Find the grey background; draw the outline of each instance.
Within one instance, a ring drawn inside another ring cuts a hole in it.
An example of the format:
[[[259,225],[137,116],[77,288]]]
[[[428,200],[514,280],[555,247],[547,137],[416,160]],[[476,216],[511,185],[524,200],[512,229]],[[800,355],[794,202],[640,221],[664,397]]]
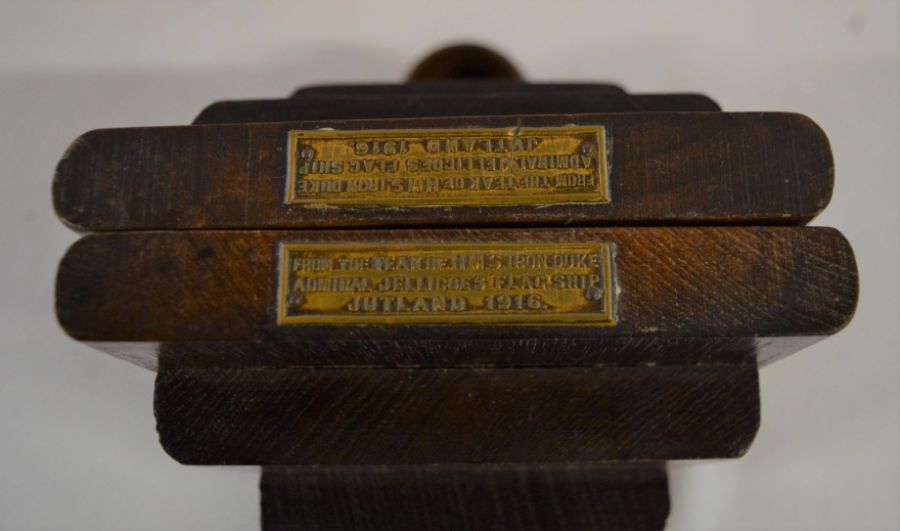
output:
[[[898,465],[900,282],[898,221],[900,128],[898,2],[539,2],[427,1],[320,2],[8,2],[0,2],[0,428],[0,529],[255,529],[258,525],[257,468],[184,468],[167,457],[157,443],[151,406],[153,374],[75,343],[59,330],[53,314],[52,287],[57,261],[76,236],[54,219],[50,198],[51,172],[69,142],[86,130],[101,127],[187,123],[205,105],[216,99],[284,96],[300,85],[325,82],[399,81],[423,53],[446,43],[473,40],[500,48],[533,80],[610,80],[634,91],[698,91],[710,94],[728,110],[783,110],[807,113],[825,129],[833,144],[837,176],[833,202],[813,224],[839,227],[855,247],[861,274],[861,298],[856,318],[844,332],[762,371],[763,424],[754,445],[743,460],[676,464],[673,468],[671,529],[897,529],[900,492]]]

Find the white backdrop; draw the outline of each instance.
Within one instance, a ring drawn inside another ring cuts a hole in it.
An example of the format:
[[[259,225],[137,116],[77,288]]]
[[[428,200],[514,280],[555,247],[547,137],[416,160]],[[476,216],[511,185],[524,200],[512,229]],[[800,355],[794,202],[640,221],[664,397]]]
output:
[[[85,130],[102,127],[188,123],[201,108],[216,99],[287,96],[298,85],[326,82],[399,81],[424,52],[451,42],[476,41],[501,49],[533,80],[615,81],[636,92],[693,91],[708,93],[727,110],[794,111],[811,115],[830,136],[836,161],[836,185],[832,204],[813,224],[836,226],[848,237],[858,256],[862,288],[856,319],[841,334],[761,371],[762,428],[746,458],[732,461],[675,464],[671,476],[673,507],[669,523],[673,529],[897,529],[900,480],[898,469],[900,278],[898,202],[900,198],[900,61],[897,2],[597,2],[377,1],[350,3],[163,1],[0,1],[0,453],[0,529],[255,529],[258,525],[257,468],[184,468],[167,457],[157,443],[152,412],[153,374],[75,343],[59,330],[53,312],[52,287],[57,261],[75,237],[53,217],[49,190],[53,168],[69,142]]]

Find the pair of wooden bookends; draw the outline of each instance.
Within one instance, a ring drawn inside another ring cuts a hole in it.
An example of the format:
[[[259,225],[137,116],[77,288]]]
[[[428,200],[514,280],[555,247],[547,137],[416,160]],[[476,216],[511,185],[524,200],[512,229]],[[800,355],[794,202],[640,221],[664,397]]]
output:
[[[57,278],[57,317],[70,336],[157,372],[154,406],[161,443],[169,454],[184,464],[260,464],[264,529],[661,529],[669,510],[665,460],[738,457],[746,452],[760,424],[758,368],[840,330],[852,317],[859,289],[853,252],[836,229],[803,226],[829,203],[834,167],[826,136],[808,117],[786,113],[724,113],[706,96],[691,94],[628,94],[616,86],[593,84],[530,84],[512,80],[456,80],[391,85],[327,86],[302,89],[286,100],[225,101],[211,105],[190,126],[95,130],[77,138],[59,163],[52,192],[60,219],[86,235],[65,254]],[[515,74],[511,66],[483,51],[457,48],[423,62],[415,77]]]

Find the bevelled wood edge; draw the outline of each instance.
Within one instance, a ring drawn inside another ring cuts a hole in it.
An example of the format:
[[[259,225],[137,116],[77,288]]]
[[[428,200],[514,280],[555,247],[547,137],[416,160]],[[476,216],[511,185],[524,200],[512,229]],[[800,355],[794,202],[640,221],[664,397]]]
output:
[[[706,95],[686,93],[654,94],[626,94],[621,90],[599,90],[594,86],[549,85],[537,91],[523,91],[519,86],[512,89],[506,84],[477,84],[476,90],[467,90],[462,86],[442,92],[430,86],[417,85],[412,91],[405,87],[397,90],[345,91],[337,87],[327,87],[335,90],[300,91],[293,98],[281,99],[225,100],[212,103],[203,109],[192,122],[196,125],[212,124],[352,119],[434,117],[454,115],[577,113],[622,112],[676,112],[721,111],[720,105]]]
[[[407,83],[324,84],[304,86],[292,93],[291,98],[316,97],[377,97],[395,94],[410,96],[421,94],[448,96],[464,96],[481,94],[485,92],[508,94],[541,94],[548,93],[557,94],[561,93],[568,94],[586,93],[594,95],[615,94],[622,95],[626,94],[625,90],[617,85],[606,83],[582,82],[520,82],[504,80],[483,80],[479,81],[451,80],[415,84]]]
[[[262,531],[310,529],[371,530],[501,530],[558,531],[569,530],[652,531],[663,529],[670,509],[667,475],[662,464],[635,465],[565,465],[543,466],[510,465],[391,467],[264,467],[260,482]]]
[[[631,94],[630,97],[643,111],[650,112],[713,112],[722,110],[720,105],[713,99],[705,94],[689,93],[666,93],[664,94]]]
[[[157,375],[154,407],[161,444],[172,457],[184,464],[330,465],[378,465],[589,462],[740,457],[747,450],[759,427],[759,391],[756,365],[725,366],[504,369],[316,369],[287,368],[199,369],[161,368]]]

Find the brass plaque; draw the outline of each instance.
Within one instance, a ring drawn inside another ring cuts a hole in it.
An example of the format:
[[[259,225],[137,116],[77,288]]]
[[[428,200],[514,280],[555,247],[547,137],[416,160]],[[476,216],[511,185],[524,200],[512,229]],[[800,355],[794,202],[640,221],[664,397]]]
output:
[[[525,127],[346,131],[324,130],[294,130],[289,132],[287,203],[311,206],[344,205],[371,206],[538,205],[579,202],[609,203],[606,138],[604,126],[571,126],[557,127]]]
[[[278,315],[279,324],[520,324],[615,324],[613,268],[610,243],[455,243],[427,244],[343,243],[286,243],[281,245]]]

